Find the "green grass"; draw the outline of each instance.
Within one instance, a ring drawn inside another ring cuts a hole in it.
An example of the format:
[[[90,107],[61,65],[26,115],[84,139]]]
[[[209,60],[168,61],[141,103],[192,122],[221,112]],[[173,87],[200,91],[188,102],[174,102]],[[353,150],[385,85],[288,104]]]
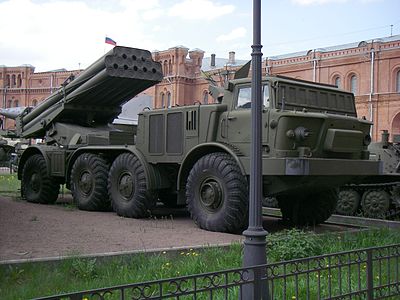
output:
[[[179,252],[163,252],[155,254],[139,254],[130,256],[109,258],[82,258],[76,257],[52,263],[28,263],[12,266],[0,265],[0,293],[2,299],[22,299],[111,286],[202,273],[240,267],[242,263],[242,245],[233,243],[230,247],[222,248],[207,248],[200,250],[191,249]],[[379,230],[361,231],[357,233],[329,234],[320,236],[295,230],[268,236],[268,243],[272,248],[268,250],[268,262],[279,261],[283,252],[286,257],[293,258],[324,253],[330,253],[367,247],[400,243],[400,230],[381,229]],[[293,247],[293,240],[296,236],[306,242],[294,246],[303,250],[290,254],[288,249]],[[322,278],[313,278],[315,280],[328,277],[329,273],[325,271],[320,274]],[[276,248],[282,249],[278,252]]]
[[[17,174],[4,174],[0,175],[0,193],[1,195],[10,196],[19,196],[20,186],[20,182],[17,178]]]

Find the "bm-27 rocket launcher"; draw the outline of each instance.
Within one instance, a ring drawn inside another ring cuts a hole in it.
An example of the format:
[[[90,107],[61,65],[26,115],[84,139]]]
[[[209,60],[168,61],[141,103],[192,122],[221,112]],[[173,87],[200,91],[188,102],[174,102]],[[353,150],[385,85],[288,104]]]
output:
[[[202,228],[213,231],[240,232],[246,227],[248,216],[248,181],[250,172],[251,140],[251,79],[239,75],[247,72],[238,71],[235,78],[227,83],[225,87],[210,86],[209,90],[216,102],[205,105],[199,104],[162,109],[146,110],[139,114],[136,132],[117,129],[107,124],[119,114],[121,105],[133,96],[162,80],[161,65],[153,61],[148,51],[121,47],[116,47],[36,108],[26,110],[16,118],[18,136],[44,138],[45,144],[30,145],[23,153],[19,161],[18,176],[21,181],[22,196],[30,202],[51,203],[56,202],[61,184],[65,184],[80,209],[95,210],[113,209],[119,216],[139,218],[147,217],[159,200],[168,206],[186,205],[193,220]],[[263,99],[262,122],[262,177],[264,196],[276,196],[285,220],[298,225],[321,223],[331,215],[336,206],[335,187],[360,177],[380,174],[380,162],[369,160],[370,122],[357,118],[354,95],[332,86],[277,76],[267,76],[262,79]]]
[[[161,81],[163,76],[160,64],[152,60],[150,52],[145,50],[117,46],[91,65],[76,78],[71,77],[64,83],[60,89],[34,108],[28,108],[20,115],[16,116],[16,135],[25,138],[45,138],[47,143],[54,142],[64,145],[78,142],[78,140],[86,137],[85,133],[91,135],[89,128],[102,128],[106,132],[110,130],[107,125],[121,113],[121,105],[151,86]],[[95,135],[101,140],[101,133],[96,131]]]

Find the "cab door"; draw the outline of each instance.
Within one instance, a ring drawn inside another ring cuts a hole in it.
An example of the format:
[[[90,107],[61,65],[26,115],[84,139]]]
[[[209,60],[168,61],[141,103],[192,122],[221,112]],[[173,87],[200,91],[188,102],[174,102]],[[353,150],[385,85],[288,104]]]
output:
[[[251,86],[247,85],[242,86],[237,86],[234,96],[233,106],[229,112],[226,119],[227,125],[227,137],[229,142],[236,145],[245,144],[251,144],[251,107],[252,103],[251,94]],[[270,94],[269,93],[269,85],[264,83],[262,96],[263,100],[262,120],[263,131],[262,138],[262,144],[268,144],[268,133],[269,105]]]

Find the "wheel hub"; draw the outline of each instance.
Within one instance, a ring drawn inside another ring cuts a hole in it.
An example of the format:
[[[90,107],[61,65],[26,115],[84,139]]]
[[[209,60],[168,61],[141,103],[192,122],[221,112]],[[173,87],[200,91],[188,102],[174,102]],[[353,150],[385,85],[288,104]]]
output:
[[[83,172],[81,175],[79,182],[79,187],[82,192],[87,195],[90,194],[91,191],[93,187],[93,180],[92,175],[88,172]]]
[[[129,199],[134,192],[134,185],[133,180],[131,174],[127,173],[125,173],[120,176],[118,187],[120,194],[125,198]]]
[[[222,190],[218,182],[214,181],[208,181],[202,184],[200,191],[200,198],[203,205],[207,208],[213,210],[219,207],[222,201]]]
[[[372,191],[367,195],[366,195],[364,200],[363,207],[364,211],[368,214],[368,216],[376,217],[381,216],[386,213],[388,209],[390,204],[389,201],[389,196],[383,191]]]

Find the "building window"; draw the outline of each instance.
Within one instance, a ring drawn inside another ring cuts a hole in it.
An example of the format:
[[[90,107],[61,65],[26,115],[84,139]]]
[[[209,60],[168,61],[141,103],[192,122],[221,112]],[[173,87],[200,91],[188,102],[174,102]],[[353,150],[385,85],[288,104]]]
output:
[[[11,87],[15,87],[16,85],[16,76],[14,75],[12,75],[11,80],[12,78]]]
[[[17,87],[19,87],[19,89],[22,85],[22,79],[20,73],[17,78]]]
[[[203,96],[203,104],[208,104],[208,91],[206,91],[208,90],[204,91]]]
[[[357,77],[356,75],[352,75],[350,79],[350,91],[354,94],[358,93],[357,92]]]
[[[167,108],[171,108],[171,94],[169,91],[167,94]]]
[[[32,106],[35,106],[33,107],[37,106],[37,101],[35,98],[32,102]]]
[[[165,108],[165,97],[164,93],[161,93],[161,108]]]
[[[6,107],[11,108],[12,106],[12,100],[8,100],[8,106]]]
[[[167,76],[168,74],[168,64],[166,60],[165,59],[163,66],[163,70],[164,76]]]
[[[336,87],[341,88],[341,80],[339,76],[338,76],[336,77],[335,77],[334,81],[334,85],[336,85]]]
[[[397,71],[396,82],[396,89],[397,93],[400,93],[400,70]]]
[[[14,102],[14,107],[19,107],[19,102],[20,101],[16,100]]]

